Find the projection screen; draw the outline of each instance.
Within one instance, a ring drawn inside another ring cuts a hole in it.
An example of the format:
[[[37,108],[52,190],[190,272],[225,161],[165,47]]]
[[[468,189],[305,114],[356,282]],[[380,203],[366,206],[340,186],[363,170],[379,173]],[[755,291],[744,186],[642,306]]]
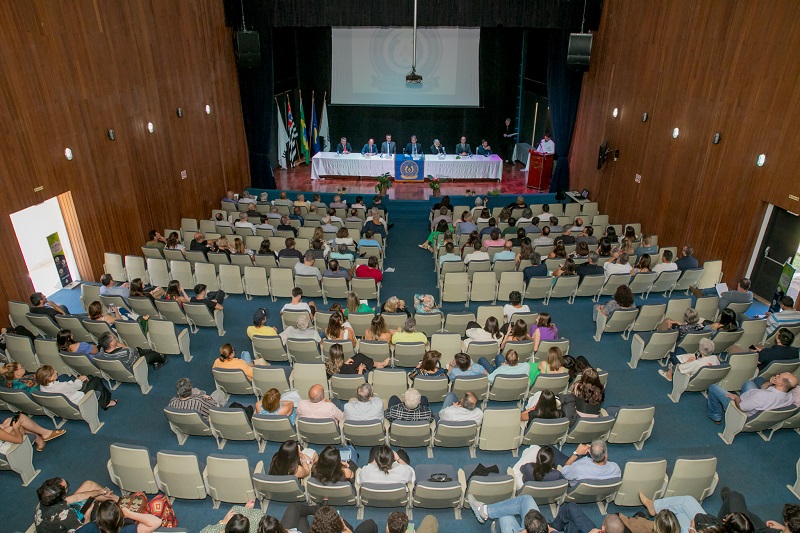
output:
[[[334,27],[332,31],[332,79],[331,104],[381,106],[440,106],[479,107],[479,52],[480,28],[418,28],[416,72],[424,78],[422,84],[406,84],[406,75],[411,71],[413,52],[413,28],[380,28],[376,27],[358,28]]]

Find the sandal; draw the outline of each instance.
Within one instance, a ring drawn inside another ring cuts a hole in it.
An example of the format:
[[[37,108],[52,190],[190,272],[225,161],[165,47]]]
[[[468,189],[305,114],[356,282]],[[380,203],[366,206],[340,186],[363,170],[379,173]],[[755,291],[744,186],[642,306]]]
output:
[[[671,382],[673,378],[666,373],[668,372],[662,369],[659,369],[658,371],[659,375],[660,375],[666,379],[666,380]]]
[[[58,429],[60,430],[52,430],[50,436],[46,438],[42,437],[44,442],[48,442],[57,438],[65,434],[67,430]]]
[[[35,448],[37,452],[43,452],[45,448],[44,444],[42,447],[36,446]]]
[[[102,409],[106,412],[109,408],[114,407],[119,404],[119,400],[113,399],[115,400],[111,400],[107,406]]]

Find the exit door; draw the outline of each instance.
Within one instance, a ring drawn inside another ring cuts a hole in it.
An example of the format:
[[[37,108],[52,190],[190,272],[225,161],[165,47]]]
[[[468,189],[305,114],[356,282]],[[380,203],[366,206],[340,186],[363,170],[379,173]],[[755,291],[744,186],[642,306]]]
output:
[[[752,292],[768,301],[772,299],[785,262],[794,260],[800,246],[800,217],[776,206],[773,210],[758,253],[751,278],[751,288]]]

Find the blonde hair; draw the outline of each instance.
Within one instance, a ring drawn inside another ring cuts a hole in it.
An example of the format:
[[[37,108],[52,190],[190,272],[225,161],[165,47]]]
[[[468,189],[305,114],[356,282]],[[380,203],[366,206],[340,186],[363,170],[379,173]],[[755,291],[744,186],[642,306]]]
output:
[[[243,254],[246,253],[245,247],[244,243],[241,238],[237,237],[234,240],[234,245],[233,245],[235,252],[239,254]]]
[[[564,365],[563,353],[561,349],[556,346],[551,346],[548,351],[547,360],[548,370],[560,370]]]

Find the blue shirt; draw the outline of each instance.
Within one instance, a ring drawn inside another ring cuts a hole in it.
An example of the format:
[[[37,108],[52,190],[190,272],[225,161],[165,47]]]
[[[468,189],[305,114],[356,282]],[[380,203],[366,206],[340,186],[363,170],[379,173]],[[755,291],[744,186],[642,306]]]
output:
[[[484,367],[473,362],[470,367],[466,370],[461,370],[458,366],[454,366],[450,371],[448,375],[451,381],[456,378],[460,377],[473,376],[482,376],[486,374],[486,371]]]
[[[513,260],[516,258],[516,254],[512,251],[504,250],[503,251],[495,253],[492,259],[492,263],[498,260]]]
[[[363,246],[372,246],[376,247],[380,250],[382,250],[382,248],[379,242],[373,239],[369,239],[363,238],[358,241],[357,246],[359,249]]]
[[[561,472],[564,477],[568,480],[572,487],[581,481],[590,479],[597,480],[602,480],[616,478],[620,478],[622,474],[619,466],[615,462],[608,461],[603,466],[596,463],[589,457],[582,457],[570,465],[562,467]]]

